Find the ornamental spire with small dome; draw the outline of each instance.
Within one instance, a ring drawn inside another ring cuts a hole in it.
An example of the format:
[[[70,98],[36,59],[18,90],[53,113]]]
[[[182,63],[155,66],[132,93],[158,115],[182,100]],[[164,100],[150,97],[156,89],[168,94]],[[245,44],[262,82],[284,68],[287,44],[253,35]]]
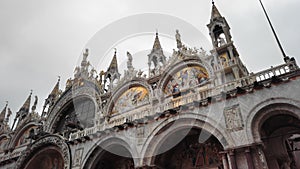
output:
[[[162,66],[164,66],[166,63],[166,58],[163,52],[163,50],[161,46],[159,38],[158,31],[156,31],[155,38],[152,50],[151,51],[149,55],[148,53],[148,61],[149,73],[149,77],[152,76],[154,76],[158,74]]]
[[[222,17],[219,11],[215,5],[214,1],[212,1],[212,8],[211,15],[211,19],[220,18]]]
[[[106,72],[105,71],[104,80],[104,86],[108,85],[106,89],[108,91],[109,91],[113,88],[114,84],[115,83],[120,80],[120,77],[121,75],[118,70],[117,53],[117,49],[115,48],[114,54],[111,62]]]

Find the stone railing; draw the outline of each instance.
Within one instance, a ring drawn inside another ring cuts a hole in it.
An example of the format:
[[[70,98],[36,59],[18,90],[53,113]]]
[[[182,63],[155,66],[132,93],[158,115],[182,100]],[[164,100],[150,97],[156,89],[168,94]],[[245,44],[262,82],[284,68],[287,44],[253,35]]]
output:
[[[256,81],[261,81],[269,79],[273,77],[274,76],[279,76],[290,72],[291,71],[289,65],[287,64],[282,64],[284,65],[275,66],[277,67],[272,67],[269,69],[259,72],[254,75],[256,77]]]
[[[136,109],[135,109],[129,112],[118,115],[115,116],[110,118],[109,121],[106,121],[103,123],[93,127],[84,129],[85,130],[75,132],[75,133],[70,134],[69,139],[70,140],[74,140],[89,135],[94,134],[99,131],[105,131],[106,129],[110,129],[116,126],[118,126],[122,125],[127,122],[132,122],[136,120],[141,119],[146,116],[151,115],[153,115],[152,111],[150,111],[150,106],[149,104]]]
[[[293,66],[292,64],[292,68],[290,63],[286,63],[275,67],[272,67],[266,70],[258,72],[254,74],[252,73],[248,76],[238,79],[234,81],[228,82],[224,84],[217,86],[211,91],[213,91],[212,94],[215,95],[223,91],[227,91],[235,89],[237,87],[241,87],[246,86],[252,84],[256,81],[258,82],[270,79],[274,76],[278,76],[283,75],[297,69],[294,64]]]
[[[186,95],[185,96],[181,96],[176,98],[169,98],[164,101],[166,102],[161,105],[160,106],[160,110],[163,111],[170,109],[173,109],[179,107],[181,105],[183,105],[191,103],[194,101],[206,99],[208,97],[212,95],[212,89],[204,89],[206,90],[195,91],[195,93]]]
[[[122,124],[126,122],[130,122],[135,120],[143,118],[145,116],[150,115],[150,105],[149,104],[145,105],[130,111],[116,116],[111,117],[108,123],[108,125],[114,124],[112,125],[116,126],[115,124],[121,125]]]
[[[77,132],[70,135],[69,140],[72,140],[96,133],[100,131],[104,131],[108,129],[112,129],[113,127],[122,125],[125,123],[132,122],[136,120],[142,119],[147,116],[152,116],[156,114],[158,110],[162,112],[167,110],[176,108],[182,105],[188,104],[193,102],[203,100],[209,97],[218,95],[222,92],[224,92],[236,89],[237,87],[241,87],[253,84],[256,80],[258,82],[272,78],[273,75],[279,76],[290,72],[297,69],[292,67],[289,63],[281,65],[253,74],[250,74],[249,76],[238,79],[234,81],[210,88],[201,86],[196,86],[189,94],[181,96],[174,98],[171,96],[167,97],[163,102],[157,105],[153,106],[159,109],[154,108],[149,104],[145,105],[138,108],[125,113],[120,114],[112,117],[107,121],[94,127],[85,129]]]

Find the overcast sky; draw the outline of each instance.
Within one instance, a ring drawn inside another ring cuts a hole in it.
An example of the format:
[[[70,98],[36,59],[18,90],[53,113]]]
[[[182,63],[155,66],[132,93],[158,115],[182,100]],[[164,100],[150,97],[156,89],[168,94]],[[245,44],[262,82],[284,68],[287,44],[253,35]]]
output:
[[[179,18],[192,25],[200,31],[209,40],[208,31],[206,26],[209,22],[211,10],[211,0],[191,0],[187,1],[177,0],[153,0],[149,1],[133,0],[120,1],[110,0],[96,0],[92,1],[74,0],[54,0],[50,1],[40,0],[28,0],[24,1],[10,0],[0,0],[0,18],[1,22],[0,33],[0,75],[1,79],[0,88],[0,108],[4,108],[5,100],[9,101],[9,105],[14,112],[19,110],[32,89],[34,94],[39,96],[39,110],[56,82],[59,74],[62,78],[62,89],[68,77],[73,77],[74,67],[79,63],[83,49],[92,45],[89,40],[101,29],[125,17],[146,13],[159,13]],[[283,59],[264,16],[258,0],[214,0],[222,15],[226,17],[231,29],[233,40],[242,60],[251,72],[256,72],[283,63]],[[263,0],[266,8],[287,54],[296,58],[299,63],[300,57],[300,51],[298,46],[300,39],[298,11],[300,4],[300,0]],[[167,40],[162,40],[162,45],[166,51],[176,47]],[[148,26],[150,30],[161,29],[153,19]],[[137,43],[129,50],[133,53],[138,53],[137,49],[144,46]],[[149,36],[148,49],[152,47],[154,37]],[[97,67],[100,63],[91,63],[99,70],[106,69],[106,67]],[[182,38],[186,43],[190,43],[188,38],[182,33]],[[110,49],[103,49],[111,56]],[[178,25],[172,31],[182,26]],[[185,32],[183,27],[180,32]],[[126,56],[124,51],[121,55]],[[102,44],[98,44],[100,49]],[[145,62],[147,57],[145,52]],[[121,27],[117,29],[125,29]]]

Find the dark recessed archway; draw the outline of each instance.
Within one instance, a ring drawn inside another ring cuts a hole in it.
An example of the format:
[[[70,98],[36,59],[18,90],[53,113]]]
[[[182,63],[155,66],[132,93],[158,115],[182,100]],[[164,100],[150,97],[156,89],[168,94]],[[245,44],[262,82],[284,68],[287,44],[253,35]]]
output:
[[[84,169],[120,169],[118,168],[127,169],[134,169],[134,161],[131,154],[128,149],[121,145],[117,145],[115,144],[109,146],[104,149],[99,146],[95,149],[86,162]]]
[[[46,147],[40,150],[33,155],[28,161],[24,168],[25,169],[63,169],[64,167],[64,161],[63,157],[58,148],[54,146],[49,146],[51,147]]]
[[[300,153],[298,149],[300,148],[300,120],[289,112],[281,111],[283,112],[274,112],[274,115],[265,120],[262,124],[260,130],[261,140],[263,141],[265,154],[269,168],[276,169],[280,169],[285,167],[296,168],[300,168]]]
[[[206,131],[202,129],[196,128],[191,129],[183,129],[176,132],[168,137],[158,149],[160,149],[169,144],[172,144],[176,138],[182,134],[187,134],[178,144],[169,150],[165,152],[154,157],[154,165],[159,168],[176,169],[192,169],[199,168],[214,169],[222,166],[222,161],[221,156],[219,152],[224,150],[218,139]]]

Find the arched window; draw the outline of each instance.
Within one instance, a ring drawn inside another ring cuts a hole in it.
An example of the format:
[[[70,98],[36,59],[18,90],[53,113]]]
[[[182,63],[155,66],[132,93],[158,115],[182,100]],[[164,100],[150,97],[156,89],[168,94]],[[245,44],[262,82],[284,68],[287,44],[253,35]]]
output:
[[[58,123],[55,128],[55,132],[64,132],[70,129],[78,129],[83,130],[81,129],[92,127],[94,124],[95,111],[96,111],[95,107],[95,103],[91,99],[83,98],[77,98],[79,99],[75,99],[66,106],[61,112],[62,115],[58,122]]]
[[[95,109],[95,105],[93,101],[89,99],[84,99],[86,100],[79,100],[74,102],[75,112],[81,124],[85,127],[92,127],[94,123]]]
[[[213,30],[213,33],[215,38],[214,43],[215,41],[215,46],[218,47],[219,47],[227,43],[225,34],[224,33],[223,28],[220,26],[218,25],[217,24]]]

